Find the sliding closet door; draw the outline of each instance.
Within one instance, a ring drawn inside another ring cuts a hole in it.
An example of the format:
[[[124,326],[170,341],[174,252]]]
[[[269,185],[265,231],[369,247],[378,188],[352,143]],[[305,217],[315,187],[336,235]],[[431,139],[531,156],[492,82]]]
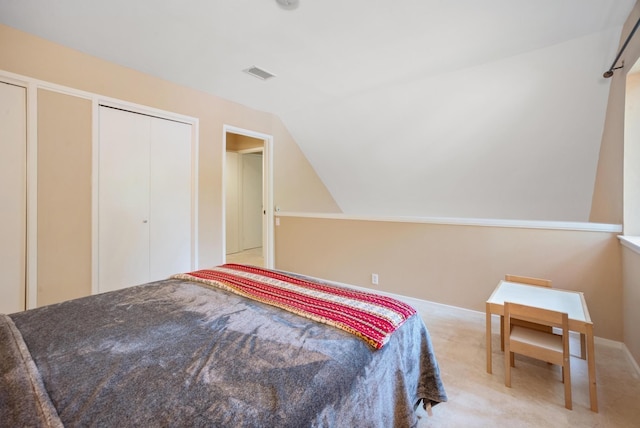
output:
[[[0,284],[0,313],[12,313],[25,310],[26,280],[26,119],[26,88],[0,82],[0,220],[0,270],[2,277]]]
[[[98,241],[99,261],[98,272],[99,290],[103,292],[148,282],[149,272],[149,183],[150,117],[105,107],[100,107],[99,142],[99,188]]]
[[[150,138],[151,142],[150,161],[150,251],[149,281],[164,279],[173,274],[189,271],[191,266],[191,182],[191,140],[192,130],[189,124],[156,118],[151,118]]]

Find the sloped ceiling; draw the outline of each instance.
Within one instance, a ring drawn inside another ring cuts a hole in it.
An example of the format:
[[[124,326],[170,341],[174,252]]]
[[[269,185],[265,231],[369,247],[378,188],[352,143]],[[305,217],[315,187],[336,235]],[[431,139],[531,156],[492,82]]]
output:
[[[407,0],[400,2],[385,0],[301,0],[297,10],[282,10],[274,0],[193,0],[188,2],[145,0],[0,0],[0,22],[104,59],[280,116],[344,213],[379,215],[434,216],[582,221],[588,220],[609,84],[602,76],[617,52],[621,27],[636,1],[632,0]],[[264,82],[241,71],[255,64],[278,77]]]

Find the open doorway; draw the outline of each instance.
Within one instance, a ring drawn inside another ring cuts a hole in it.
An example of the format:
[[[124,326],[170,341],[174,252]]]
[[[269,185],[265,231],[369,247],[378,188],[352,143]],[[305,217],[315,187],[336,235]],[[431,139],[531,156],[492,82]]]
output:
[[[240,263],[273,268],[273,232],[271,224],[273,219],[271,189],[271,136],[225,125],[224,130],[225,156],[224,167],[224,229],[225,261],[229,263]]]

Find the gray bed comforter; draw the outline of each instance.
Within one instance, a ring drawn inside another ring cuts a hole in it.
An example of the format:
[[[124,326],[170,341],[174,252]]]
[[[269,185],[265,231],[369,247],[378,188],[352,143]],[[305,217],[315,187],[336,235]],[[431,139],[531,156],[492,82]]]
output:
[[[447,401],[428,333],[420,317],[412,316],[394,334],[385,347],[376,351],[360,339],[345,332],[227,292],[180,280],[165,280],[0,317],[0,420],[3,426],[190,427],[404,427],[416,426],[415,408],[420,404]]]

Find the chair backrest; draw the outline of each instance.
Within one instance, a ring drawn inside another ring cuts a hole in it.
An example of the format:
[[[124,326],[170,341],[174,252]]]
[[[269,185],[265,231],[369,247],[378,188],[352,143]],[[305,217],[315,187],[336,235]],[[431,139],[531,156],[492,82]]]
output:
[[[505,302],[504,309],[505,325],[509,325],[514,319],[526,321],[534,323],[563,329],[564,333],[568,333],[568,314],[561,312],[510,302]]]
[[[547,279],[538,278],[515,275],[507,274],[505,276],[505,281],[525,284],[546,287],[552,287],[552,281]]]
[[[562,366],[562,378],[564,383],[565,405],[566,409],[572,409],[572,404],[568,320],[568,314],[556,311],[539,308],[511,302],[505,302],[504,306],[505,370],[505,385],[511,388],[511,368],[515,363],[514,354],[521,354]],[[558,336],[553,333],[525,327],[518,325],[523,322],[545,326],[549,328],[562,328],[562,335]]]

